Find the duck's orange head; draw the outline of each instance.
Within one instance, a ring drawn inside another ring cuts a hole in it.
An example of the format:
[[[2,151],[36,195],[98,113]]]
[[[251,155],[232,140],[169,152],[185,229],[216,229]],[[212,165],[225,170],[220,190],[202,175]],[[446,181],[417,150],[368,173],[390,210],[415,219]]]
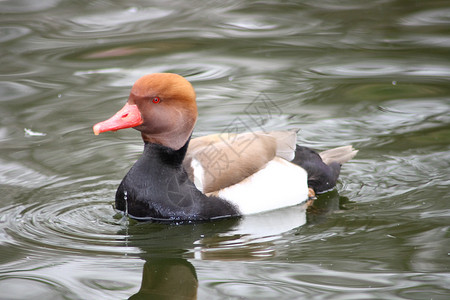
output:
[[[132,88],[127,102],[122,109],[109,119],[94,125],[93,130],[96,135],[103,132],[110,131],[114,131],[127,128],[134,128],[141,131],[142,137],[144,141],[163,145],[176,150],[180,149],[188,140],[193,130],[197,116],[196,96],[193,87],[186,79],[179,75],[170,73],[156,73],[143,76],[135,82]]]

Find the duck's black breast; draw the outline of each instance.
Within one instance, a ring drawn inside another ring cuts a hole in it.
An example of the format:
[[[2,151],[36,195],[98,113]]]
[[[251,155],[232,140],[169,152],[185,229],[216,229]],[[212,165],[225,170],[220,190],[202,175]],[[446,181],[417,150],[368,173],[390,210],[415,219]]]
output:
[[[187,148],[188,143],[178,151],[158,144],[146,143],[142,155],[130,170],[120,184],[116,193],[116,208],[137,219],[151,219],[164,221],[189,220],[207,220],[215,218],[227,217],[240,215],[239,211],[232,205],[224,200],[214,197],[208,197],[198,190],[189,178],[182,164]]]

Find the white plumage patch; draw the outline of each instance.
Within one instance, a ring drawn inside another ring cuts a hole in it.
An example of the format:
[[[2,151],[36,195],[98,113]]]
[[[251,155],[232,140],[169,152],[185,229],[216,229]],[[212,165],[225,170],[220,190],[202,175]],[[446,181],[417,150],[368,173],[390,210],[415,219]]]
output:
[[[264,212],[284,207],[296,205],[301,203],[308,199],[307,173],[304,169],[283,159],[276,157],[271,161],[262,169],[239,183],[219,191],[218,196],[234,204],[240,211],[243,215]]]
[[[201,164],[198,160],[194,159],[191,162],[191,166],[193,170],[194,180],[194,184],[196,187],[196,188],[202,192],[203,192],[204,183],[203,185],[204,177],[204,170]]]

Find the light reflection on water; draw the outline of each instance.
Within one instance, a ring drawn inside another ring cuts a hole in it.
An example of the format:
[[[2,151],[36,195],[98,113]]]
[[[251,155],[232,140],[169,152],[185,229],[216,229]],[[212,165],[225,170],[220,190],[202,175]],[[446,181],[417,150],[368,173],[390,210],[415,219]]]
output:
[[[403,1],[310,1],[277,3],[231,2],[149,2],[117,3],[113,1],[77,2],[0,1],[0,104],[0,195],[0,290],[13,299],[37,298],[102,299],[146,296],[150,293],[170,291],[173,298],[197,294],[199,299],[224,298],[327,298],[446,299],[449,284],[448,243],[448,192],[450,101],[448,49],[449,7],[438,1],[415,2]],[[176,72],[188,78],[196,88],[200,115],[194,135],[222,132],[233,124],[256,131],[262,125],[243,112],[249,104],[263,93],[276,104],[277,114],[262,116],[264,129],[300,129],[298,141],[320,150],[353,143],[360,151],[357,157],[343,168],[337,190],[321,196],[307,214],[303,207],[248,218],[201,224],[168,225],[127,222],[113,208],[114,190],[142,149],[138,133],[131,130],[94,138],[91,125],[109,116],[124,104],[133,81],[150,72]],[[154,271],[169,278],[166,285],[161,284]],[[24,128],[44,135],[26,135]]]

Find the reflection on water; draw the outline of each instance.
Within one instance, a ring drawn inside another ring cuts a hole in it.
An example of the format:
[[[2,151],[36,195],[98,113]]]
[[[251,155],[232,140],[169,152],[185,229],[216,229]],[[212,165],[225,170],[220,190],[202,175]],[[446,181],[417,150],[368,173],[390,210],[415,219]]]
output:
[[[145,260],[140,291],[134,295],[129,299],[147,299],[144,297],[151,297],[169,299],[196,299],[198,283],[195,267],[184,257],[194,258],[198,260],[229,261],[244,261],[262,260],[276,255],[284,234],[306,224],[306,205],[307,204],[237,219],[222,220],[213,224],[209,222],[204,223],[175,225],[170,226],[149,223],[137,224],[126,228],[126,234],[130,236],[127,241],[128,246],[138,247],[141,251],[140,257]],[[330,212],[330,201],[326,201],[321,208]],[[334,197],[334,201],[338,201],[338,197]],[[326,200],[331,200],[329,194]],[[317,208],[315,215],[319,215]]]
[[[110,1],[18,0],[0,2],[0,195],[0,290],[11,299],[98,299],[145,298],[152,294],[204,299],[269,298],[397,299],[447,299],[449,281],[448,245],[448,185],[450,121],[449,5],[441,1],[332,1],[236,2]],[[194,136],[220,132],[234,125],[242,129],[299,129],[299,142],[320,150],[351,144],[360,150],[356,159],[344,166],[337,189],[321,196],[307,212],[302,206],[246,218],[199,224],[171,225],[138,223],[124,220],[113,208],[115,188],[142,150],[139,134],[131,130],[93,138],[90,125],[111,115],[125,101],[132,83],[144,74],[155,72],[175,72],[187,77],[197,90],[199,114]],[[276,115],[247,116],[245,108],[261,94],[269,98],[277,107]]]
[[[139,292],[129,298],[130,300],[145,299],[197,299],[197,295],[198,281],[195,269],[186,259],[166,258],[160,258],[158,259],[150,259],[146,261],[143,268],[142,282]]]

